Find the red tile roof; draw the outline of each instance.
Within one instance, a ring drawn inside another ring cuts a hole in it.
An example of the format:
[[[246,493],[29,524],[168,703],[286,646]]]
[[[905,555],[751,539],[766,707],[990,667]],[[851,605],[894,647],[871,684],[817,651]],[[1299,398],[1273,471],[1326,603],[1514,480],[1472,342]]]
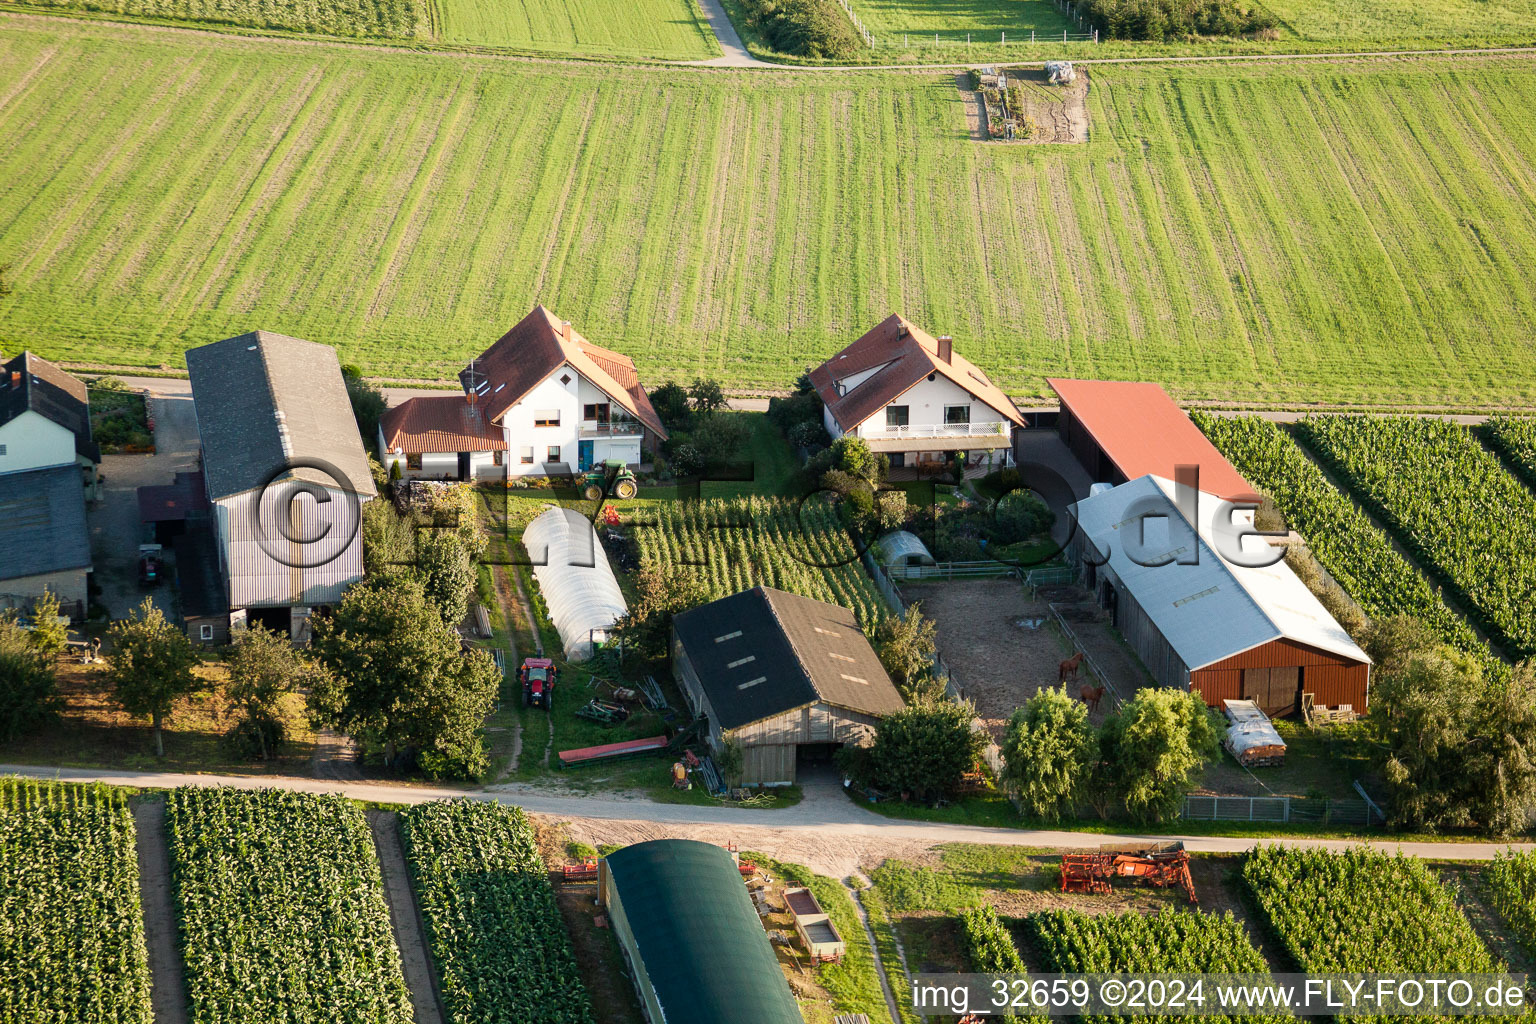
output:
[[[408,454],[507,450],[504,431],[486,421],[484,408],[469,405],[464,395],[446,394],[441,396],[417,396],[387,410],[379,421],[387,448],[392,451],[398,449]]]
[[[510,331],[479,356],[472,368],[463,369],[458,377],[468,391],[472,376],[487,385],[481,392],[487,418],[494,424],[532,389],[567,363],[662,439],[668,435],[640,383],[634,364],[627,356],[592,344],[540,305],[520,321]]]
[[[844,430],[852,429],[933,373],[940,373],[1017,425],[1024,426],[1024,421],[1013,402],[977,367],[953,350],[948,362],[940,358],[938,340],[895,313],[834,356],[810,372],[809,378],[834,418]],[[836,381],[875,367],[883,367],[844,395],[837,394]]]
[[[1198,465],[1200,470],[1200,489],[1226,499],[1255,494],[1254,489],[1231,465],[1158,384],[1147,382],[1082,380],[1047,378],[1047,382],[1060,397],[1062,404],[1092,437],[1128,481],[1150,474],[1173,480],[1177,465]]]

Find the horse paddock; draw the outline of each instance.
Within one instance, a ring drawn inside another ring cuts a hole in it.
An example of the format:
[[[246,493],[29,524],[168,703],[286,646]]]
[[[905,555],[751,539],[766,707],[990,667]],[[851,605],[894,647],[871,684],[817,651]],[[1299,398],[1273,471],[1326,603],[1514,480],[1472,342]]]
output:
[[[917,603],[936,624],[938,651],[964,695],[974,702],[979,717],[995,740],[1000,740],[1008,717],[1043,686],[1057,686],[1060,665],[1075,653],[1044,600],[1030,601],[1028,592],[1017,580],[958,580],[902,586],[901,593],[909,604]],[[1067,681],[1068,693],[1077,698],[1083,687],[1097,684],[1085,665],[1074,680]],[[1090,716],[1095,723],[1102,721],[1113,703],[1106,695]]]

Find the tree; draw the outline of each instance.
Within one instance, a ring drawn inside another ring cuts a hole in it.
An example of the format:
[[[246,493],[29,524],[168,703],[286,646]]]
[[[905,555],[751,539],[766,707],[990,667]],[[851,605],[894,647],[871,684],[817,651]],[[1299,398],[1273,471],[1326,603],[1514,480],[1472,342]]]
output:
[[[399,515],[389,500],[372,500],[362,504],[360,512],[364,570],[369,575],[399,571],[413,562],[415,541],[411,523]]]
[[[1415,828],[1480,827],[1499,835],[1525,829],[1526,809],[1536,798],[1536,664],[1528,662],[1515,668],[1507,679],[1485,680],[1479,662],[1471,656],[1443,648],[1438,652],[1413,654],[1397,672],[1382,677],[1373,690],[1372,719],[1377,720],[1388,751],[1382,771],[1390,793],[1393,823]]]
[[[1185,795],[1192,789],[1205,763],[1218,755],[1218,732],[1211,713],[1200,696],[1191,692],[1166,689],[1143,689],[1108,719],[1100,733],[1102,763],[1116,795],[1131,815],[1140,820],[1161,820],[1176,814]]]
[[[863,438],[845,436],[834,442],[830,449],[831,467],[873,483],[878,483],[880,479],[879,462]]]
[[[877,725],[868,763],[873,782],[880,788],[897,791],[919,800],[948,796],[957,789],[964,775],[974,769],[987,740],[972,728],[976,713],[970,704],[945,700],[909,706],[884,717]]]
[[[727,402],[720,384],[715,379],[696,378],[687,393],[693,410],[696,414],[711,414],[726,408]]]
[[[463,621],[478,580],[478,565],[462,540],[455,532],[434,529],[419,531],[417,535],[416,564],[427,598],[433,602],[446,625],[453,629]]]
[[[42,595],[34,601],[29,639],[33,647],[51,659],[63,653],[67,647],[68,635],[68,619],[60,614],[60,603],[56,595],[50,590],[45,589]]]
[[[379,421],[388,407],[379,385],[365,379],[359,367],[351,364],[341,366],[342,375],[352,410],[365,450],[372,448],[377,437]]]
[[[266,761],[284,737],[280,704],[285,695],[313,686],[316,670],[310,659],[291,644],[287,636],[257,624],[236,633],[229,659],[229,672],[226,694],[240,709],[241,719],[236,728],[237,734],[254,739],[259,758]]]
[[[882,621],[876,633],[876,648],[882,664],[891,675],[906,700],[914,702],[924,696],[932,696],[934,657],[936,649],[936,623],[922,614],[920,603],[913,603],[902,616],[892,615]]]
[[[193,671],[199,660],[196,650],[185,634],[146,597],[139,607],[126,618],[113,623],[109,629],[111,647],[105,654],[107,676],[113,687],[117,703],[130,715],[151,717],[157,756],[164,757],[162,727],[176,700],[197,691],[201,687]]]
[[[709,412],[697,414],[688,440],[699,452],[708,464],[726,463],[740,459],[749,442],[750,432],[746,421],[741,414]]]
[[[714,759],[723,778],[728,786],[735,786],[740,784],[744,763],[744,750],[739,740],[732,736],[727,738]]]
[[[691,568],[670,563],[645,563],[636,580],[637,599],[631,604],[629,612],[616,623],[612,632],[623,647],[647,659],[660,659],[668,652],[673,617],[677,614],[707,602],[710,596],[709,588]]]
[[[1440,641],[1431,627],[1422,620],[1406,613],[1373,619],[1361,644],[1374,664],[1373,674],[1379,682],[1383,677],[1400,673],[1414,656],[1433,653],[1440,647]]]
[[[671,431],[685,428],[689,423],[691,416],[688,391],[674,381],[670,380],[651,391],[649,396],[653,407],[662,423]]]
[[[1050,822],[1073,814],[1098,757],[1098,736],[1088,720],[1087,704],[1069,697],[1064,688],[1042,688],[1009,718],[1002,745],[1003,781],[1011,785],[1033,814]]]
[[[23,630],[14,618],[0,618],[0,740],[9,742],[51,720],[57,712],[57,696],[54,658],[42,650],[34,641],[31,631]]]
[[[419,580],[409,576],[387,576],[350,587],[332,616],[314,620],[311,653],[325,672],[317,678],[309,698],[309,713],[315,724],[382,747],[387,761],[393,764],[399,751],[411,751],[421,769],[436,776],[474,777],[488,765],[479,730],[496,699],[501,677],[485,651],[463,652],[458,635],[444,621]]]
[[[996,501],[993,510],[994,525],[997,543],[1008,544],[1029,540],[1049,529],[1054,521],[1054,515],[1044,501],[1031,492],[1023,489],[1009,492]]]

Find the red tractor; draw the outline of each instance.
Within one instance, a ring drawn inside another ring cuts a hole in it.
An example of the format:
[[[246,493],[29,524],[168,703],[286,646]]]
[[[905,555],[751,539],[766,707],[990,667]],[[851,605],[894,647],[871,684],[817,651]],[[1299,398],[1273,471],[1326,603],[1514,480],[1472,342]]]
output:
[[[540,707],[548,711],[552,705],[552,696],[558,672],[552,660],[547,658],[529,658],[524,660],[519,672],[519,678],[522,685],[524,707]]]

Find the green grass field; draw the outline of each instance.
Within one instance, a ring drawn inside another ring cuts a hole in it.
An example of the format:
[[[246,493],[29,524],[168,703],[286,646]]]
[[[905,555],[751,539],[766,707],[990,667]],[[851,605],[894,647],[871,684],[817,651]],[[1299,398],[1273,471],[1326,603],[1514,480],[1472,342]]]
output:
[[[117,17],[236,26],[247,29],[288,31],[348,37],[366,37],[408,39],[428,39],[432,37],[430,0],[243,0],[25,0],[30,6],[97,13]]]
[[[1459,37],[1531,36],[1536,30],[1536,3],[1531,0],[1438,0],[1426,4],[1417,0],[1372,0],[1363,4],[1353,0],[1264,0],[1264,5],[1296,36],[1309,40],[1453,39]]]
[[[583,54],[592,56],[649,57],[682,60],[711,58],[722,52],[695,0],[476,0],[432,0],[437,11],[438,39],[445,42]]]
[[[974,46],[1003,43],[1009,40],[1023,44],[1034,30],[1041,40],[1053,35],[1059,42],[1063,30],[1082,31],[1065,16],[1052,0],[887,0],[853,0],[854,10],[874,37],[876,50],[932,47],[936,43],[941,46],[964,46],[968,41]]]
[[[1536,403],[1536,279],[1524,267],[1536,230],[1536,66],[1505,58],[1098,70],[1089,100],[1093,142],[1067,148],[973,144],[952,74],[788,74],[552,65],[455,56],[403,54],[104,25],[0,19],[0,261],[13,263],[14,294],[0,302],[0,349],[32,348],[51,358],[179,367],[185,348],[260,326],[339,346],[343,358],[382,375],[446,377],[540,301],[575,323],[590,339],[632,354],[649,381],[715,373],[729,385],[780,387],[895,309],[943,334],[1014,393],[1040,394],[1045,373],[1161,380],[1185,399]]]

